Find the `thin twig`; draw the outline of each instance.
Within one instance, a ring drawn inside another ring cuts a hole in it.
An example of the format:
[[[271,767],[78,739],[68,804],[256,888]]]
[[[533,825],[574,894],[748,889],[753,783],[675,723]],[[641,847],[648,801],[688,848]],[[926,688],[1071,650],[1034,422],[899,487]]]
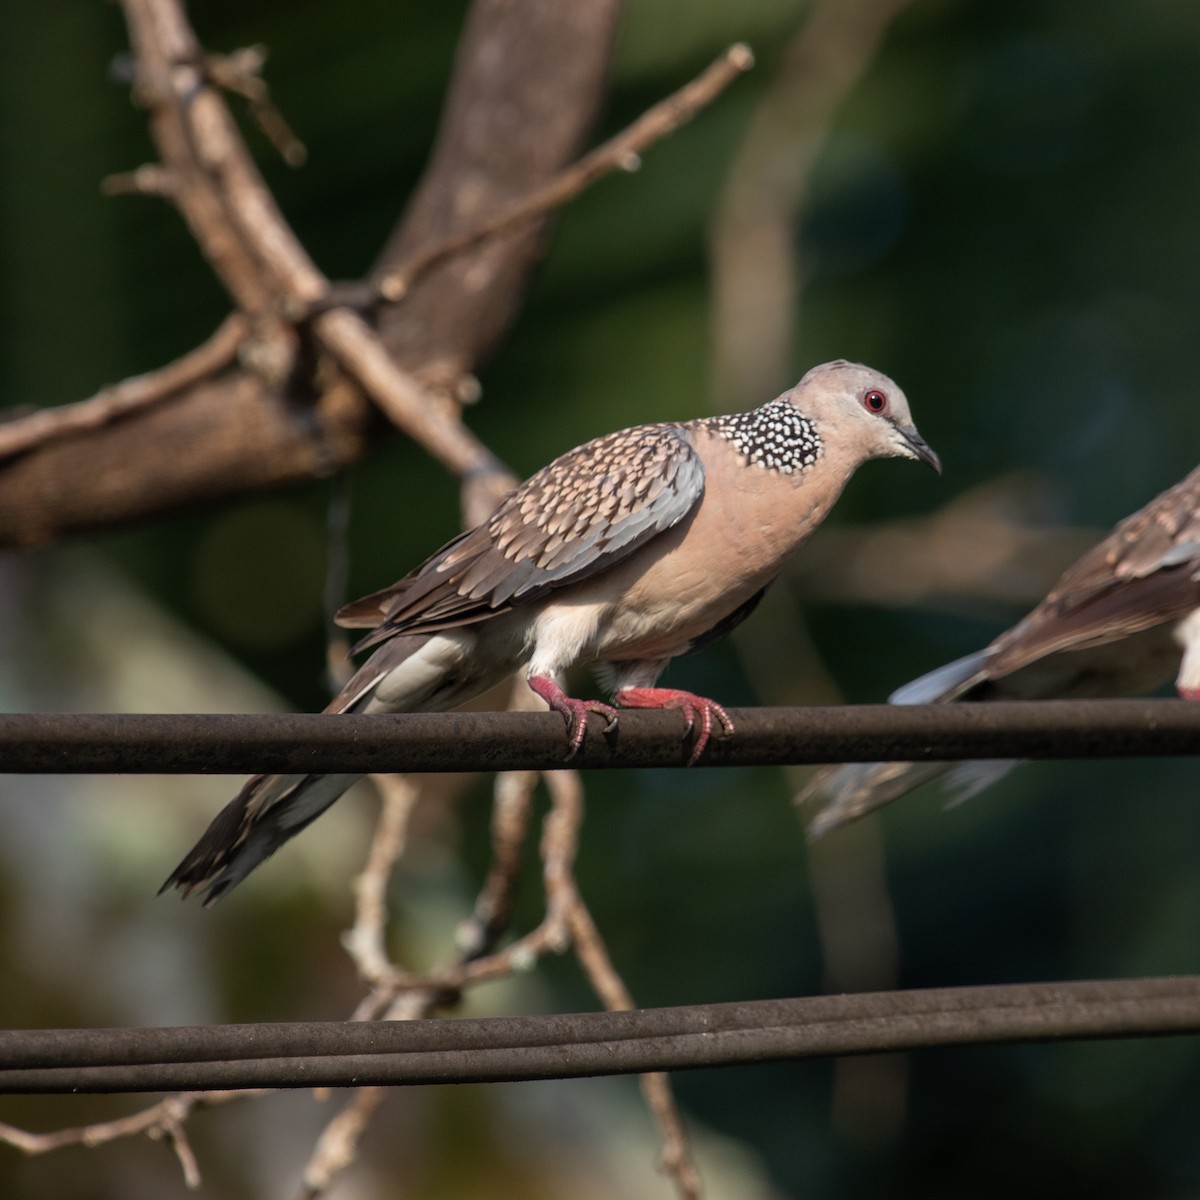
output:
[[[510,923],[517,880],[520,872],[522,852],[527,838],[538,774],[532,771],[498,773],[494,784],[491,830],[492,853],[487,875],[477,898],[471,917],[460,929],[458,939],[460,948],[468,959],[479,958],[491,952]]]
[[[272,1089],[253,1089],[201,1092],[179,1092],[139,1111],[117,1119],[42,1133],[34,1133],[0,1122],[0,1142],[10,1145],[29,1156],[41,1155],[73,1144],[93,1148],[119,1139],[143,1135],[170,1145],[180,1163],[188,1189],[197,1189],[201,1183],[199,1166],[184,1132],[185,1123],[194,1110],[218,1106],[236,1100],[269,1094]]]
[[[639,1082],[645,1101],[662,1134],[663,1146],[659,1161],[661,1169],[671,1178],[683,1200],[698,1200],[701,1194],[700,1181],[692,1159],[688,1140],[668,1076],[665,1072],[648,1072],[640,1075]],[[634,1008],[633,998],[613,964],[590,912],[577,893],[570,910],[569,921],[575,954],[593,989],[609,1011],[622,1011]]]
[[[356,313],[346,309],[334,309],[315,317],[311,325],[320,343],[347,374],[370,396],[392,423],[409,436],[459,478],[499,474],[512,479],[511,473],[447,406],[437,402],[412,375],[398,366],[371,327]]]
[[[134,195],[170,198],[179,183],[171,171],[156,163],[146,163],[131,171],[116,173],[108,176],[102,180],[100,187],[102,195],[109,196]]]
[[[186,1126],[188,1111],[178,1112],[171,1108],[164,1115],[164,1119],[155,1127],[148,1130],[148,1136],[153,1140],[160,1140],[167,1144],[174,1153],[180,1165],[188,1189],[197,1190],[202,1182],[198,1163],[188,1137]]]
[[[469,921],[459,931],[459,953],[452,965],[416,975],[389,964],[389,970],[376,976],[374,992],[360,1006],[356,1018],[373,1019],[388,1006],[387,1019],[409,1019],[426,1013],[438,999],[454,995],[466,987],[529,969],[546,953],[564,951],[569,941],[568,914],[575,895],[573,871],[582,817],[582,791],[575,772],[558,772],[546,777],[553,803],[544,820],[540,848],[546,904],[543,918],[537,927],[500,950],[494,949],[508,926],[538,775],[533,772],[500,772],[495,783],[492,829],[492,860]],[[528,688],[516,681],[510,703],[513,710],[528,710],[535,702]]]
[[[464,960],[478,959],[492,954],[510,925],[525,844],[528,838],[538,774],[532,771],[498,772],[494,782],[491,824],[491,853],[487,875],[476,900],[471,917],[459,931],[458,943]],[[507,707],[511,711],[537,711],[543,704],[518,675],[513,681]]]
[[[480,956],[465,957],[454,967],[422,977],[396,978],[397,990],[425,989],[442,992],[456,992],[470,985],[531,969],[545,953],[562,953],[570,943],[569,918],[576,894],[573,873],[582,819],[582,790],[575,772],[567,771],[545,776],[551,795],[551,806],[544,820],[540,847],[545,895],[545,909],[542,921],[530,932],[501,950]],[[505,887],[515,885],[511,858],[502,869],[506,877]],[[529,781],[521,778],[517,786],[528,787]]]
[[[155,371],[128,378],[116,385],[103,389],[91,398],[55,408],[41,409],[0,425],[0,459],[25,453],[54,439],[98,428],[139,409],[159,402],[232,364],[248,333],[249,323],[243,315],[233,312],[206,341],[177,360]]]
[[[381,793],[381,811],[366,866],[355,884],[356,920],[343,940],[361,976],[372,988],[354,1012],[353,1020],[405,1021],[423,1018],[455,996],[457,990],[430,976],[409,979],[391,960],[386,951],[386,890],[395,864],[403,851],[407,826],[419,789],[408,777],[387,775],[373,777]],[[537,779],[536,773],[510,772],[497,774],[492,827],[492,861],[471,918],[460,931],[456,966],[488,958],[508,926]],[[359,1141],[383,1097],[381,1088],[365,1087],[324,1127],[305,1169],[301,1200],[315,1200],[327,1190],[336,1175],[354,1160]],[[519,680],[514,684],[511,707],[528,709],[533,694]],[[511,970],[518,960],[514,958],[504,969]]]
[[[551,791],[552,805],[544,820],[540,846],[546,902],[543,920],[531,931],[500,950],[479,955],[469,934],[465,939],[466,944],[454,964],[417,975],[395,967],[377,986],[370,1000],[359,1007],[374,1016],[382,1002],[404,1004],[406,994],[411,1005],[413,996],[452,996],[467,987],[531,969],[546,953],[561,953],[570,943],[568,920],[575,893],[573,871],[582,816],[581,789],[566,782],[574,772],[554,772],[556,782],[560,776],[564,781]],[[504,887],[514,886],[516,877],[511,872],[514,859],[509,858],[499,872],[505,877]],[[409,1008],[403,1008],[404,1019],[411,1019]],[[523,779],[516,786],[527,786],[528,781]],[[388,1019],[400,1019],[390,1014]]]
[[[393,869],[405,849],[410,815],[420,790],[408,777],[394,774],[379,774],[371,777],[380,797],[380,813],[374,835],[371,841],[366,864],[354,884],[356,923],[342,936],[342,942],[363,981],[372,986],[387,978],[394,969],[386,951],[386,930],[388,915],[386,896]]]
[[[350,1018],[355,1021],[378,1020],[386,1003],[379,994],[395,968],[387,952],[387,890],[395,867],[406,847],[410,818],[421,789],[410,777],[393,774],[371,776],[380,798],[380,811],[363,870],[354,882],[355,922],[341,939],[362,980],[372,988]],[[381,1086],[358,1087],[353,1096],[325,1126],[314,1145],[304,1169],[300,1200],[314,1200],[326,1191],[336,1176],[355,1161],[359,1141],[386,1094]]]
[[[298,168],[307,160],[307,149],[288,125],[281,113],[270,97],[269,88],[261,74],[267,57],[267,47],[259,44],[238,50],[228,55],[208,55],[205,64],[210,78],[221,87],[243,97],[248,103],[250,115],[287,165]]]
[[[222,96],[204,73],[202,48],[178,0],[121,0],[135,61],[135,96],[147,109],[149,129],[164,166],[176,180],[169,197],[186,222],[198,246],[240,309],[251,314],[272,313],[278,306],[279,273],[265,271],[267,264],[254,242],[283,224],[277,210],[263,214],[264,189],[250,163]],[[268,238],[278,258],[279,236]]]
[[[749,47],[740,42],[730,47],[698,77],[642,114],[627,128],[587,154],[544,185],[477,227],[423,252],[401,266],[382,275],[377,282],[379,294],[387,301],[400,300],[432,266],[485,240],[511,230],[563,205],[602,177],[616,170],[632,171],[638,169],[642,152],[686,123],[740,75],[752,68],[754,57]]]
[[[578,784],[561,792],[545,821],[542,844],[547,900],[547,915],[535,933],[497,954],[493,948],[507,926],[538,774],[512,771],[496,777],[492,862],[471,919],[460,932],[457,963],[443,971],[412,977],[395,966],[386,953],[386,886],[402,847],[408,816],[417,793],[414,784],[399,775],[377,779],[384,802],[367,865],[356,883],[356,922],[343,940],[361,975],[373,988],[355,1012],[355,1020],[409,1021],[421,1019],[453,999],[463,986],[528,968],[544,952],[565,947],[567,914],[576,894],[571,873],[578,837],[581,794]],[[306,1167],[299,1200],[314,1200],[326,1192],[336,1175],[355,1160],[359,1140],[385,1095],[380,1087],[360,1087],[352,1100],[324,1127]],[[514,687],[513,705],[527,708],[524,686]]]
[[[356,1160],[359,1142],[369,1123],[386,1096],[387,1089],[379,1085],[357,1088],[354,1095],[325,1127],[319,1137],[303,1173],[303,1179],[298,1200],[314,1200],[326,1192],[336,1176]]]

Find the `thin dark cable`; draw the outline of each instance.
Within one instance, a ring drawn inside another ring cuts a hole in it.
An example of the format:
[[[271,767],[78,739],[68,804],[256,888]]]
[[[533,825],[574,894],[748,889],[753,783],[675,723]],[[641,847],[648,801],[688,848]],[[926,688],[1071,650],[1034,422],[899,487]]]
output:
[[[451,1021],[439,1020],[387,1023],[308,1023],[168,1029],[0,1031],[0,1093],[156,1091],[531,1080],[694,1068],[946,1046],[1200,1033],[1200,976],[960,988],[776,1000],[624,1012]]]
[[[682,766],[690,753],[677,712],[622,713],[618,729],[606,737],[601,720],[594,721],[580,753],[567,763],[562,719],[551,713],[456,712],[366,716],[311,714],[220,715],[0,714],[0,772],[242,773],[264,771],[382,772],[639,767]],[[733,766],[851,761],[1200,755],[1200,703],[1157,699],[971,703],[923,706],[857,706],[735,709],[736,734],[713,740],[701,761],[703,765]]]

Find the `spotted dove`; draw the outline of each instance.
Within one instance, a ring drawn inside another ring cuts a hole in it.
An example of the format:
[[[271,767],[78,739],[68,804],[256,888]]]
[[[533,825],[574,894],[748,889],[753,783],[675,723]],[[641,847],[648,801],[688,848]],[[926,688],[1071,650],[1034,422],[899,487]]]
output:
[[[1023,619],[981,651],[945,665],[903,686],[890,697],[890,703],[914,704],[996,700],[1109,697],[1151,692],[1175,675],[1177,692],[1186,699],[1200,699],[1200,472],[1200,468],[1116,526],[1112,533],[1066,570],[1044,600]],[[941,777],[952,802],[961,802],[994,782],[1016,764],[1006,761],[963,763],[849,763],[820,770],[799,798],[802,803],[817,797],[826,801],[808,826],[814,837],[887,804],[925,782]]]
[[[701,754],[715,723],[732,734],[733,724],[719,703],[687,692],[653,686],[669,660],[707,645],[746,617],[787,560],[826,515],[855,469],[871,457],[906,457],[940,468],[939,460],[913,426],[904,394],[889,378],[864,366],[836,360],[813,369],[790,391],[751,412],[623,429],[567,452],[511,493],[485,522],[449,542],[396,584],[348,605],[337,614],[340,625],[373,629],[356,649],[374,651],[326,710],[337,714],[448,710],[468,701],[523,667],[531,690],[565,717],[571,754],[581,745],[591,713],[616,722],[615,707],[566,695],[557,680],[575,663],[597,663],[619,706],[681,709],[688,732],[698,729],[691,761]],[[328,807],[354,782],[355,775],[256,775],[221,813],[164,884],[188,892],[206,886],[205,904],[213,902]]]

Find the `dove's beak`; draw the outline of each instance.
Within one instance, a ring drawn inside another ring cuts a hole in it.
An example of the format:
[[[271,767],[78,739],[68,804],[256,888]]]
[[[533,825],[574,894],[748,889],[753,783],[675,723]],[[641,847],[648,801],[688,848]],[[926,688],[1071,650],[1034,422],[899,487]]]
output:
[[[898,426],[896,426],[910,452],[912,457],[924,462],[940,475],[942,471],[942,465],[939,457],[922,437],[914,426]]]

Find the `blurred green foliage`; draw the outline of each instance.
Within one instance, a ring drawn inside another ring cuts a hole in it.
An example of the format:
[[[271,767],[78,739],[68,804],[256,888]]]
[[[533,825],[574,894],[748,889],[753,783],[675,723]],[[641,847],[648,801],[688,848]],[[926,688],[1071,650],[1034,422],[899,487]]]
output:
[[[836,355],[868,361],[898,378],[947,470],[940,482],[903,464],[870,465],[849,488],[833,520],[867,522],[929,511],[972,485],[1020,470],[1049,480],[1061,520],[1104,528],[1195,467],[1200,436],[1194,326],[1200,318],[1200,8],[1190,2],[915,0],[836,121],[795,239],[809,268],[794,371]],[[706,230],[741,133],[806,5],[788,0],[630,0],[599,136],[620,127],[739,37],[751,41],[760,66],[692,124],[649,154],[639,174],[604,180],[564,211],[528,306],[483,381],[471,426],[522,474],[589,436],[640,421],[698,416],[712,405]],[[944,1052],[913,1056],[903,1124],[851,1137],[830,1118],[831,1067],[819,1063],[697,1073],[676,1080],[692,1118],[745,1144],[777,1194],[813,1197],[1200,1196],[1200,1072],[1194,1040]],[[144,124],[119,80],[124,41],[117,8],[71,0],[12,0],[0,45],[0,394],[11,407],[69,402],[188,350],[221,320],[227,303],[173,211],[154,199],[101,199],[99,181],[151,157]],[[1028,766],[972,804],[944,815],[927,795],[890,808],[881,819],[905,986],[1200,971],[1200,822],[1194,762],[1095,762]],[[108,837],[56,860],[85,807],[63,780],[1,785],[0,810],[55,866],[33,923],[15,866],[0,857],[0,1025],[341,1016],[353,1005],[354,978],[336,943],[348,910],[344,883],[290,882],[291,847],[212,914],[154,902],[151,892],[203,819],[197,806],[172,825],[163,861],[141,849],[118,882],[125,828],[160,808],[112,809]],[[731,770],[588,779],[590,813],[578,873],[638,1002],[664,1004],[814,992],[823,982],[802,830],[779,772]],[[272,95],[310,150],[306,168],[289,172],[248,132],[290,222],[331,277],[361,276],[405,201],[431,143],[464,3],[213,3],[193,5],[197,31],[213,51],[267,42]],[[90,554],[303,709],[325,697],[321,596],[329,486],[316,485],[90,539]],[[533,1086],[468,1097],[395,1097],[351,1195],[393,1194],[424,1178],[423,1195],[555,1195],[511,1157],[561,1117]],[[962,604],[931,614],[828,605],[802,608],[825,663],[850,700],[877,700],[909,676],[984,643],[1006,614]],[[398,437],[352,472],[351,594],[387,584],[457,530],[456,486]],[[67,705],[102,658],[63,636],[96,620],[92,592],[63,594],[71,552],[50,551],[5,569],[1,642],[11,649],[36,625],[38,660],[12,659],[2,682],[9,707]],[[479,783],[396,885],[405,949],[441,945],[486,863],[486,790]],[[68,1196],[183,1192],[162,1151],[137,1143],[28,1162],[0,1147],[0,1193]],[[239,1115],[213,1116],[199,1146],[212,1195],[286,1195],[319,1121],[305,1097],[288,1097],[253,1127],[271,1148],[252,1177],[205,1143],[238,1146]],[[671,680],[741,705],[759,697],[733,646],[672,667]],[[567,1009],[594,1005],[570,961],[552,961],[498,1007]],[[82,984],[30,947],[79,923],[88,905],[95,958]],[[0,1104],[0,1118],[46,1128],[115,1111],[103,1101]],[[137,1007],[104,974],[120,965],[163,980]],[[321,822],[356,837],[369,812],[361,799]],[[631,1086],[577,1083],[553,1096],[630,1096]],[[124,625],[109,651],[133,656],[142,627]],[[201,707],[184,676],[171,706]],[[536,921],[540,896],[522,896],[522,923]]]

